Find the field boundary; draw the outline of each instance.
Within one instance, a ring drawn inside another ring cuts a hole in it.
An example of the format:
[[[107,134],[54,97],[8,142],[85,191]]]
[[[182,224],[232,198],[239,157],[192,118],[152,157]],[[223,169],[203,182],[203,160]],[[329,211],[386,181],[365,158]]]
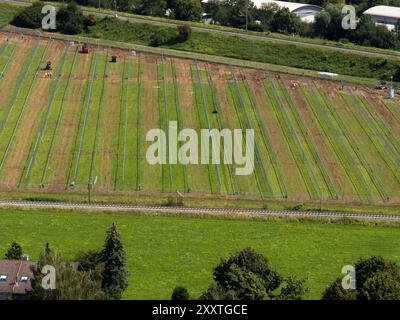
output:
[[[361,214],[345,212],[304,211],[276,210],[261,210],[212,208],[180,207],[150,206],[132,205],[104,204],[90,204],[54,202],[15,201],[0,201],[0,207],[45,208],[71,210],[91,210],[104,212],[113,211],[151,213],[195,214],[226,215],[233,216],[275,216],[321,218],[343,218],[367,220],[380,221],[400,221],[400,215],[365,214]]]
[[[178,50],[165,48],[159,48],[110,40],[81,36],[72,36],[54,33],[49,33],[36,30],[19,28],[9,26],[0,32],[7,32],[8,29],[14,29],[23,34],[31,35],[33,33],[42,37],[67,41],[73,41],[82,43],[86,43],[97,46],[110,47],[120,49],[132,50],[159,55],[163,54],[167,56],[185,59],[195,60],[219,64],[250,68],[260,70],[265,70],[266,68],[271,72],[289,74],[301,76],[302,75],[326,81],[326,77],[319,75],[317,71],[299,68],[280,65],[226,57]],[[377,80],[375,79],[344,75],[338,75],[338,77],[329,80],[340,82],[343,81],[350,83],[375,87]]]

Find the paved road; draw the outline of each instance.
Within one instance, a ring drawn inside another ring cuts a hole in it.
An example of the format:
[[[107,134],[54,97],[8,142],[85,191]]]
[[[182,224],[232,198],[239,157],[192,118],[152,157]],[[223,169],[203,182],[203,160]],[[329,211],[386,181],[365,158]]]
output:
[[[213,208],[174,207],[160,206],[125,205],[111,204],[89,204],[75,203],[53,202],[21,201],[0,201],[0,207],[34,208],[35,209],[65,209],[69,210],[74,209],[104,211],[123,211],[128,212],[159,213],[204,214],[214,214],[219,215],[223,214],[234,215],[236,214],[241,215],[268,216],[296,216],[307,217],[330,218],[354,218],[366,220],[391,220],[400,221],[400,215],[365,214],[330,212],[308,211],[285,211],[249,209],[235,209]]]
[[[399,59],[400,57],[397,55],[389,53],[380,53],[362,49],[343,48],[325,44],[318,44],[310,42],[306,42],[295,40],[283,39],[268,35],[262,35],[250,34],[239,31],[235,31],[221,30],[198,26],[192,26],[192,29],[195,30],[207,32],[240,36],[256,39],[266,39],[275,41],[283,43],[300,45],[312,47],[317,48],[321,48],[334,50],[343,52],[363,54],[374,56],[382,58],[395,58]],[[118,18],[122,20],[127,20],[133,22],[146,23],[165,26],[176,27],[178,24],[171,22],[159,21],[148,19],[144,17],[140,18],[124,16],[123,13],[118,13]],[[92,14],[101,17],[113,17],[113,14],[102,13],[91,10],[82,10],[85,15]],[[32,5],[32,3],[21,0],[0,0],[0,2],[13,3],[21,5],[28,6]]]

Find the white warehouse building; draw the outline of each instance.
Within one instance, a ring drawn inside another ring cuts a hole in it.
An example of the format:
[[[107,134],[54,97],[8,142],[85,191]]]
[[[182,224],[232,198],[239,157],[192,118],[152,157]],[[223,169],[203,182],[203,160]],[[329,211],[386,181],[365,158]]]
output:
[[[296,14],[301,20],[305,22],[310,23],[314,22],[316,15],[323,9],[320,6],[301,3],[297,3],[284,1],[266,0],[251,0],[257,8],[260,8],[263,4],[267,4],[274,3],[283,8],[288,8],[290,12]],[[213,19],[207,14],[203,17],[203,21],[210,24],[210,21],[204,21],[207,19]],[[208,2],[210,0],[204,0],[204,2]]]
[[[385,6],[379,5],[381,6],[375,6],[368,9],[362,14],[366,15],[370,15],[373,21],[378,25],[385,25],[389,30],[393,30],[395,27],[400,18],[400,8],[398,7]]]
[[[285,1],[265,0],[252,0],[256,7],[260,8],[262,4],[267,4],[274,3],[283,8],[288,8],[290,12],[294,13],[296,15],[303,21],[309,23],[313,23],[317,14],[322,10],[322,7],[315,5],[300,3],[289,2]]]

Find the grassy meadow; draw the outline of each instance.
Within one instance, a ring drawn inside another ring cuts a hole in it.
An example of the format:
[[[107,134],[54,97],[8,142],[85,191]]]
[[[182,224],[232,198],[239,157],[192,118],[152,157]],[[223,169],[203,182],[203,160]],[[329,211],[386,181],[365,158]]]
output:
[[[396,227],[386,227],[336,224],[313,222],[230,220],[224,219],[192,217],[151,216],[123,213],[94,213],[71,211],[49,211],[2,209],[0,213],[0,255],[12,241],[17,241],[22,245],[24,253],[29,254],[32,260],[36,260],[40,251],[48,241],[52,248],[58,250],[65,258],[72,259],[78,251],[93,249],[101,249],[107,228],[115,221],[121,233],[128,259],[127,268],[130,273],[129,280],[129,287],[124,296],[125,299],[169,299],[172,289],[178,285],[186,286],[193,296],[198,296],[212,281],[212,269],[220,260],[245,247],[250,246],[266,255],[270,259],[271,265],[285,275],[295,275],[308,278],[308,284],[310,291],[306,297],[310,299],[319,299],[324,288],[340,274],[342,266],[353,263],[361,256],[378,255],[400,262],[400,249],[399,245],[400,229]]]

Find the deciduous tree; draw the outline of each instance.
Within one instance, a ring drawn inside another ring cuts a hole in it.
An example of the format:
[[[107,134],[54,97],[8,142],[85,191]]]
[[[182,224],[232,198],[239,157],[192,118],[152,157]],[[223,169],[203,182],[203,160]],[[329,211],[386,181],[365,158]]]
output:
[[[305,280],[300,280],[293,277],[285,279],[270,267],[268,259],[263,255],[250,248],[246,248],[226,260],[222,260],[219,265],[215,268],[213,273],[215,282],[208,289],[200,298],[214,300],[222,299],[229,300],[257,300],[280,299],[301,299],[307,289],[305,285]],[[282,285],[282,289],[277,293],[277,291]]]

